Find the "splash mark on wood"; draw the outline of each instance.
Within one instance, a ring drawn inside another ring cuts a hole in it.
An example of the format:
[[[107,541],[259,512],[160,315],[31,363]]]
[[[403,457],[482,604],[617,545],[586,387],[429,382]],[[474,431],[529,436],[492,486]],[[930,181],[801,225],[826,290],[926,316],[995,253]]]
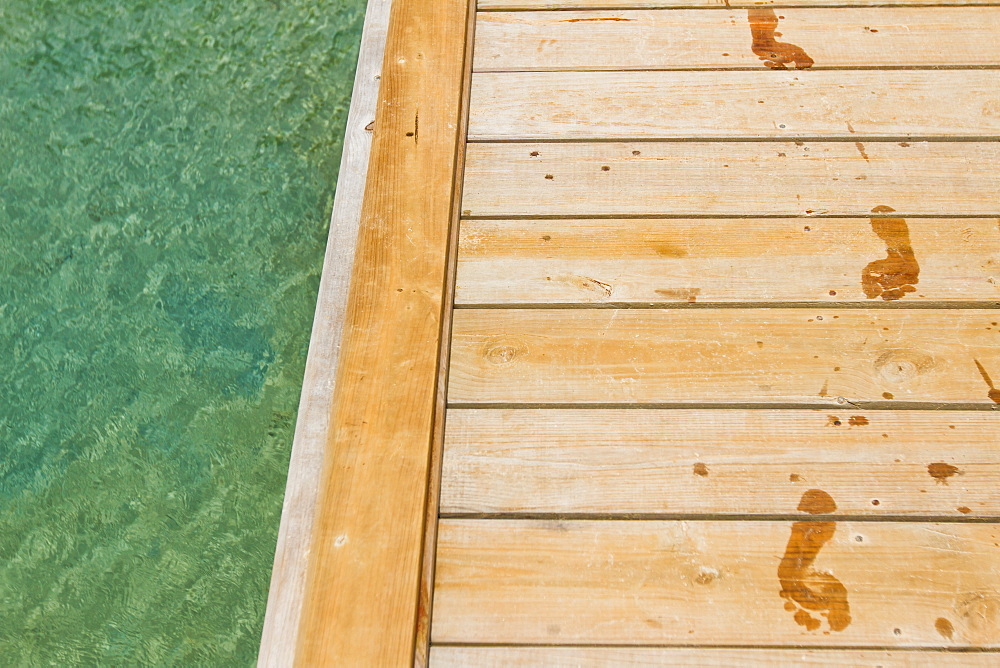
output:
[[[748,13],[748,21],[750,25],[752,38],[751,50],[770,69],[787,69],[786,65],[793,62],[797,70],[812,67],[814,60],[800,47],[792,43],[780,42],[775,40],[777,26],[779,21],[773,9],[767,8],[749,8]]]
[[[977,359],[973,359],[982,377],[989,389],[987,397],[996,403],[1000,404],[1000,391],[995,387],[991,378],[981,363]]]
[[[927,465],[928,474],[938,483],[943,484],[948,484],[947,479],[959,472],[959,468],[943,462],[938,462]]]
[[[866,162],[870,162],[870,158],[866,152],[863,142],[855,142],[855,146],[861,156]]]
[[[907,222],[902,218],[871,217],[870,222],[873,230],[877,236],[885,242],[887,258],[873,261],[863,269],[861,279],[862,289],[868,300],[880,297],[887,302],[900,299],[908,293],[917,291],[914,285],[919,282],[919,267],[912,249]],[[886,213],[896,211],[889,206],[880,205],[872,208],[872,213]]]
[[[851,619],[846,587],[830,573],[816,570],[813,565],[821,550],[834,536],[837,522],[825,521],[801,521],[793,523],[785,553],[778,567],[778,577],[782,588],[780,594],[786,600],[785,609],[794,613],[795,622],[810,631],[817,630],[823,623],[816,617],[825,616],[832,631],[843,631],[851,623]],[[811,489],[804,492],[797,509],[815,515],[829,514],[837,511],[836,503],[830,495],[820,489]]]

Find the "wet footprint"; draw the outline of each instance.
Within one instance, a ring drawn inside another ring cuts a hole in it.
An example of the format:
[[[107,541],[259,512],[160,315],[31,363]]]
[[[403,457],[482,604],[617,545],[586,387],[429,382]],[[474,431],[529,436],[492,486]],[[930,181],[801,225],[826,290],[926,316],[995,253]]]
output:
[[[794,44],[776,41],[774,37],[782,34],[776,32],[779,20],[772,8],[749,8],[748,13],[748,19],[751,29],[752,40],[751,51],[771,69],[787,69],[786,64],[794,62],[796,69],[810,68],[815,61],[800,47]]]
[[[861,278],[862,288],[867,298],[872,299],[879,297],[886,301],[898,300],[908,293],[917,291],[914,285],[918,283],[920,270],[911,245],[908,226],[904,218],[880,218],[872,217],[870,220],[873,231],[885,242],[887,258],[871,262],[863,269]],[[873,208],[872,213],[886,213],[895,211],[890,207],[881,205]]]
[[[793,523],[785,553],[778,567],[778,577],[782,588],[780,594],[786,600],[785,609],[794,613],[795,622],[811,631],[821,627],[820,615],[825,616],[832,631],[843,631],[851,622],[850,610],[845,586],[830,573],[814,570],[813,564],[822,548],[836,533],[836,521],[800,521]],[[834,513],[837,507],[832,497],[822,490],[812,489],[804,492],[797,509],[815,515]]]

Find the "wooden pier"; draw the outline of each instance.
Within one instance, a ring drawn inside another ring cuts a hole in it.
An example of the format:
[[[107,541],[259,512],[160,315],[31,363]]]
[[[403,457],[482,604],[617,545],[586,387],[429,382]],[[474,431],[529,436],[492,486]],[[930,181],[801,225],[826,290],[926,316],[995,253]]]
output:
[[[321,434],[324,468],[298,469],[319,491],[287,502],[275,577],[260,664],[309,666],[996,665],[1000,662],[1000,84],[1000,4],[973,1],[789,0],[774,4],[680,0],[392,0],[372,149],[334,389],[314,401],[332,416]],[[316,323],[339,332],[340,319]]]

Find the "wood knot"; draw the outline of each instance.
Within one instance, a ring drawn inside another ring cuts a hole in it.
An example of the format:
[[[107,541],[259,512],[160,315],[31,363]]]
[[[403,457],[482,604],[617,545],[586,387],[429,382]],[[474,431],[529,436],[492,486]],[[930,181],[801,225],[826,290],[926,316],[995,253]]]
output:
[[[964,594],[957,599],[955,610],[958,618],[957,623],[962,635],[969,642],[975,645],[982,645],[993,644],[1000,640],[1000,593],[993,591],[979,591]]]
[[[932,356],[921,351],[908,349],[897,349],[883,352],[874,362],[875,368],[881,378],[890,383],[899,384],[911,381],[925,371],[933,366],[934,362]]]
[[[528,352],[527,346],[521,341],[502,339],[504,340],[493,340],[486,343],[482,350],[482,354],[485,359],[492,364],[498,366],[509,366],[515,363],[517,360]]]

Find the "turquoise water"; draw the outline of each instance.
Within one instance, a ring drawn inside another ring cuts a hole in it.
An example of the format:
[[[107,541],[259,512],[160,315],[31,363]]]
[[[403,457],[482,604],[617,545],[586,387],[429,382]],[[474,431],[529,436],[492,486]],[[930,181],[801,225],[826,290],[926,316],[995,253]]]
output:
[[[364,10],[364,0],[263,0],[238,3],[213,0],[4,0],[0,5],[0,421],[0,665],[248,665],[256,659],[301,380]]]

